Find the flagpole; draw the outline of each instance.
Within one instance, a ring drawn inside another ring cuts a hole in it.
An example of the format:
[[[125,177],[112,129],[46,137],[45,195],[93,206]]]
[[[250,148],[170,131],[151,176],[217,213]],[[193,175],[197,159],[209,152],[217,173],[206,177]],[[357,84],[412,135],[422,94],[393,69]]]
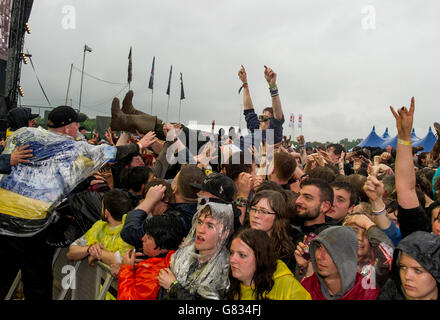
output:
[[[151,101],[150,107],[151,106],[150,114],[153,115],[153,90],[152,88]]]
[[[179,105],[179,121],[178,121],[180,124],[181,120],[181,101],[183,100],[180,100]]]
[[[168,124],[168,115],[169,105],[170,99],[170,95],[168,95],[168,102],[166,116],[166,120]]]

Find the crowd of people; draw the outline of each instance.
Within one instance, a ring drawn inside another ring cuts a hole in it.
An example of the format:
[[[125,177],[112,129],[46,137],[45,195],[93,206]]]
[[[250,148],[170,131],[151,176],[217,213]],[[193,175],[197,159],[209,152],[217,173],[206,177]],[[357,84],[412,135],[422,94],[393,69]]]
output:
[[[415,99],[411,98],[410,107],[390,108],[398,133],[397,147],[377,148],[368,147],[349,150],[337,143],[319,147],[308,144],[304,135],[298,136],[295,144],[283,134],[284,115],[277,85],[277,73],[264,65],[264,75],[273,104],[258,115],[252,101],[246,71],[242,65],[238,73],[243,93],[244,113],[249,134],[243,137],[233,131],[204,132],[190,129],[179,123],[165,123],[157,117],[137,110],[132,103],[133,91],[127,92],[121,107],[118,98],[113,99],[111,125],[102,140],[97,134],[88,140],[79,124],[83,119],[69,106],[58,106],[48,115],[48,129],[34,128],[34,114],[20,107],[11,110],[9,116],[10,125],[0,158],[0,252],[1,267],[0,298],[6,295],[17,273],[21,269],[25,299],[52,299],[53,276],[52,259],[56,247],[68,248],[67,260],[84,260],[94,267],[99,261],[109,266],[118,285],[115,299],[123,300],[439,300],[440,274],[440,201],[439,141],[428,153],[411,146],[411,135],[415,110]],[[440,125],[435,124],[436,131],[440,135]]]

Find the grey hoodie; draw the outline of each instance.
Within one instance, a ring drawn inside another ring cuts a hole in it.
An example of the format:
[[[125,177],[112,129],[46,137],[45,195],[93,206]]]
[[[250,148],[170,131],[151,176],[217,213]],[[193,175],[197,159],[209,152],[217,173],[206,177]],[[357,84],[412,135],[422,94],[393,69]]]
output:
[[[310,246],[310,252],[312,264],[316,274],[324,291],[326,298],[330,300],[334,300],[340,298],[354,286],[358,268],[357,264],[358,254],[358,244],[356,232],[352,228],[343,226],[333,226],[321,231],[316,238],[311,241]],[[316,248],[318,241],[327,250],[338,270],[341,281],[341,289],[340,294],[333,296],[329,295],[323,279],[315,270],[318,270],[315,255]]]

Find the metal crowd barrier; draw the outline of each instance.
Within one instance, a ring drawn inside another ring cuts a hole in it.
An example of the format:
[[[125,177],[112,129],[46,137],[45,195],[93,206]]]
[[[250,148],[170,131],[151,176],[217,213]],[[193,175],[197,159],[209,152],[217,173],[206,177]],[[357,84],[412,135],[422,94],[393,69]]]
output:
[[[58,248],[54,254],[53,265],[53,273],[54,277],[53,284],[53,300],[105,300],[107,293],[111,287],[117,292],[117,279],[113,278],[110,272],[110,268],[102,262],[98,262],[96,267],[90,266],[85,259],[77,261],[69,261],[66,256],[68,248]],[[74,283],[68,286],[62,284],[64,277],[68,276],[63,269],[66,266],[71,266],[69,271],[72,272],[74,268]],[[10,300],[18,285],[21,279],[21,269],[17,275],[4,300]]]

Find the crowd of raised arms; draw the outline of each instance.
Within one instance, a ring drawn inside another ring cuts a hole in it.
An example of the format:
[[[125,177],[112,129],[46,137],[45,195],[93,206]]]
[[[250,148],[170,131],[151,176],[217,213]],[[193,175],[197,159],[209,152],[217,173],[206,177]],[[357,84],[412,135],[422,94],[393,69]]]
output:
[[[83,260],[93,268],[99,263],[106,264],[117,283],[117,290],[108,295],[108,299],[129,300],[391,300],[439,300],[440,266],[440,236],[439,169],[440,141],[430,151],[412,146],[411,136],[416,110],[414,96],[406,107],[384,109],[396,126],[398,137],[396,147],[355,147],[350,150],[337,143],[319,147],[311,145],[302,134],[296,137],[297,143],[283,135],[284,116],[275,71],[264,65],[264,78],[268,83],[272,105],[257,113],[251,98],[252,85],[248,83],[246,70],[242,65],[238,73],[248,134],[243,136],[232,127],[228,132],[216,130],[214,122],[210,133],[191,129],[180,123],[166,123],[157,117],[137,110],[132,103],[134,91],[128,91],[122,103],[115,97],[111,107],[112,119],[104,139],[95,134],[89,140],[80,124],[84,119],[69,106],[60,106],[49,112],[47,129],[35,128],[35,117],[30,110],[19,107],[10,110],[8,131],[2,142],[0,160],[0,296],[4,299],[20,269],[24,299],[53,299],[53,277],[52,260],[56,248],[61,248],[69,261]],[[433,123],[439,136],[440,124]]]

